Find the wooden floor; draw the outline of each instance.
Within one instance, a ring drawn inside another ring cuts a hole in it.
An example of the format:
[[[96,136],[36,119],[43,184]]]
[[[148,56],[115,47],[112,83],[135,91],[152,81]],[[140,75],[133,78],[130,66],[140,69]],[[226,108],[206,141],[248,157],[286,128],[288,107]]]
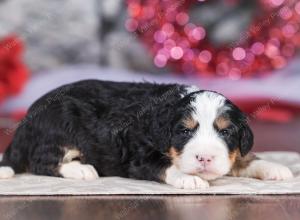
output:
[[[260,220],[300,220],[300,201],[299,196],[154,196],[156,197],[136,196],[127,197],[121,196],[105,196],[101,197],[0,197],[0,220],[54,220],[58,219],[75,220],[107,220],[111,219],[116,220],[128,219],[133,220],[157,220],[161,219],[180,220]]]
[[[169,219],[176,220],[238,220],[300,220],[300,195],[295,195],[291,196],[123,196],[63,197],[14,197],[0,196],[0,220],[54,220],[58,219],[75,220],[107,220],[111,219],[116,220],[151,220]],[[256,138],[255,151],[286,150],[296,151],[300,152],[300,118],[288,124],[280,124],[260,122],[253,122],[252,125]],[[0,149],[4,147],[9,141],[10,137],[2,136],[0,139]]]

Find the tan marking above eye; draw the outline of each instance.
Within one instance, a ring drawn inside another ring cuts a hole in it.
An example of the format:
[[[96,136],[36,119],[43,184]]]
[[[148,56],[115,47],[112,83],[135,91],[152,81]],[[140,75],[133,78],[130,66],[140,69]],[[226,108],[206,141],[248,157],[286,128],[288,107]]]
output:
[[[216,124],[219,130],[225,129],[229,127],[230,123],[230,120],[227,118],[221,116],[219,117],[215,120],[215,124]]]
[[[191,117],[187,117],[189,118],[185,118],[183,121],[184,126],[189,129],[194,129],[198,126],[198,122]]]

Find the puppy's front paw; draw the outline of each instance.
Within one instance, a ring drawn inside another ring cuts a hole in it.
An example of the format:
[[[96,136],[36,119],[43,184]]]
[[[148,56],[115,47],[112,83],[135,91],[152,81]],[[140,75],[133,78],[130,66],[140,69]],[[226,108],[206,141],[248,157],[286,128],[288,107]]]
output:
[[[257,178],[264,180],[287,180],[293,178],[293,175],[289,168],[280,164],[275,163],[262,160],[258,160],[254,162],[256,174]]]
[[[185,175],[183,174],[175,179],[173,184],[172,185],[177,188],[186,189],[206,189],[209,187],[209,183],[206,181],[197,176],[189,175]]]
[[[171,185],[177,188],[184,189],[205,189],[209,187],[209,183],[201,178],[197,176],[191,175],[186,174],[181,172],[175,165],[172,166],[166,170],[165,174],[165,178],[164,180],[166,183]]]

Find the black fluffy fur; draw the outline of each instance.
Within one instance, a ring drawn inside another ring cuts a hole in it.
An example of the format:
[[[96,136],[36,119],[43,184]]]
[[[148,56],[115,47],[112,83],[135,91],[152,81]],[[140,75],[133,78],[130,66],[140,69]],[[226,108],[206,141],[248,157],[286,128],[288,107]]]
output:
[[[64,155],[64,147],[79,149],[83,156],[80,161],[94,166],[100,176],[117,176],[144,179],[159,180],[159,172],[170,164],[170,159],[165,155],[172,141],[172,125],[182,117],[182,108],[178,102],[185,87],[177,85],[158,85],[147,83],[120,83],[90,80],[79,82],[61,87],[43,96],[32,105],[26,117],[16,131],[13,141],[5,153],[1,166],[6,165],[12,166],[16,173],[28,171],[35,174],[55,176],[59,176],[58,166]]]

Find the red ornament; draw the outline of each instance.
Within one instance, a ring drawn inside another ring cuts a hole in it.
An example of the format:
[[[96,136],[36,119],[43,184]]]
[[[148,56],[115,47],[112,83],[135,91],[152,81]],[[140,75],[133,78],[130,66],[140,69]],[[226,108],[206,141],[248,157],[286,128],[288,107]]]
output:
[[[133,32],[141,38],[149,47],[154,56],[154,61],[155,65],[161,68],[169,64],[175,66],[177,71],[189,74],[212,75],[216,75],[227,76],[233,79],[250,76],[263,72],[284,67],[289,59],[294,55],[296,49],[300,48],[300,3],[296,0],[258,0],[260,6],[261,16],[254,19],[248,30],[241,34],[241,39],[226,46],[216,47],[210,42],[205,29],[201,24],[194,24],[189,21],[188,9],[194,4],[204,4],[204,0],[192,1],[194,0],[127,0],[129,18],[126,23],[126,27],[128,31]],[[238,0],[227,0],[228,4],[235,4],[239,2]]]
[[[27,67],[23,64],[22,60],[23,44],[20,39],[14,36],[10,36],[0,41],[0,103],[5,98],[9,96],[17,94],[22,88],[28,77],[28,71]]]

